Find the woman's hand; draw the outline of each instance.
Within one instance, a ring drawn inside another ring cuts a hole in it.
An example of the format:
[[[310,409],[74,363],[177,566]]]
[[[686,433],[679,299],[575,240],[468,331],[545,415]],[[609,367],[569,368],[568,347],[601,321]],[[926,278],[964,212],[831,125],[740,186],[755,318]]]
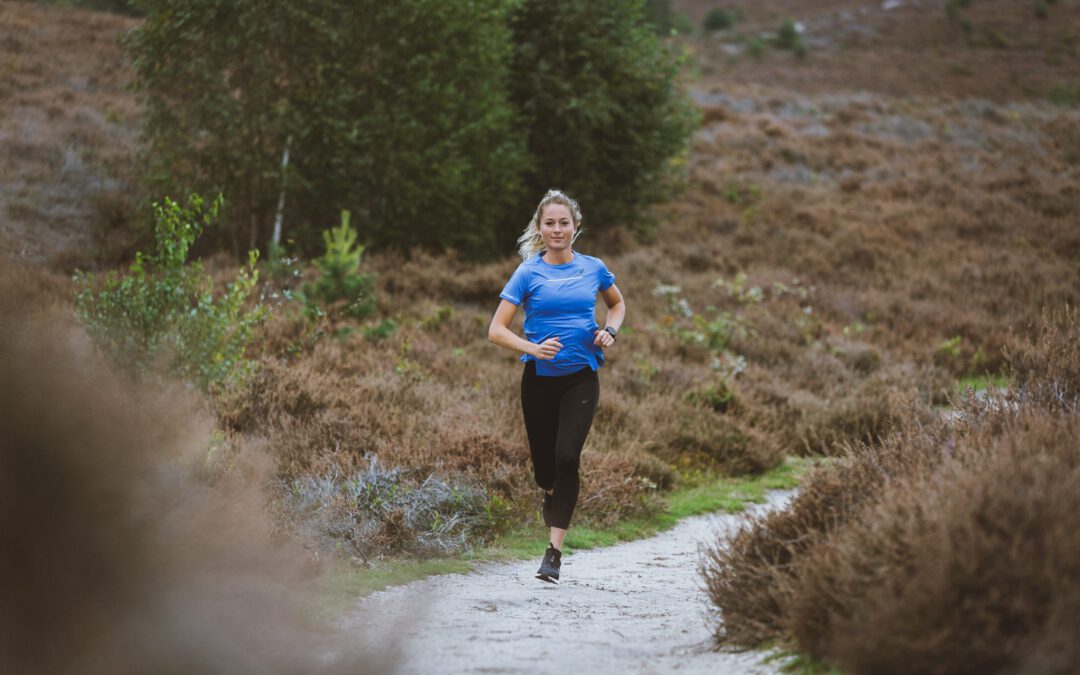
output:
[[[615,338],[606,330],[600,329],[595,332],[594,344],[603,348],[609,347],[615,343]]]
[[[532,355],[538,359],[543,360],[551,360],[563,346],[559,341],[558,337],[552,337],[536,345],[532,351]]]

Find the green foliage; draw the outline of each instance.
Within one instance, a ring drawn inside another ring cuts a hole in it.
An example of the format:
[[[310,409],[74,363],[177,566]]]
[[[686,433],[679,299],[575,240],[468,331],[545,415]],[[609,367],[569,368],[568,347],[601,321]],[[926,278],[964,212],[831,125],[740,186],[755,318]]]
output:
[[[687,393],[686,398],[689,402],[702,404],[712,408],[715,412],[722,413],[726,411],[736,403],[736,397],[727,379],[722,379],[691,391]]]
[[[388,318],[375,325],[371,326],[365,327],[363,331],[364,337],[369,340],[382,340],[387,338],[394,334],[398,326],[394,319]]]
[[[47,4],[51,4],[117,13],[132,16],[142,16],[142,10],[138,0],[47,0]]]
[[[676,88],[680,60],[663,46],[645,21],[642,2],[631,0],[600,0],[585,3],[574,0],[521,0],[510,16],[514,48],[511,67],[510,96],[527,129],[527,147],[531,160],[526,177],[526,205],[521,209],[530,212],[546,189],[557,186],[575,196],[583,206],[586,227],[604,228],[621,223],[645,229],[642,208],[669,195],[685,162],[689,136],[697,118],[692,109]]]
[[[777,32],[774,44],[777,48],[792,51],[797,57],[801,58],[805,57],[807,50],[804,39],[793,19],[788,18],[783,20]]]
[[[710,10],[703,19],[703,26],[706,30],[715,31],[730,29],[735,25],[739,18],[738,12],[730,10],[721,7],[717,7]]]
[[[1062,106],[1080,106],[1080,82],[1073,85],[1059,85],[1054,87],[1049,93],[1047,97],[1050,102]]]
[[[747,52],[754,60],[759,60],[763,57],[766,44],[765,40],[759,36],[755,36],[747,42]]]
[[[674,26],[674,22],[675,12],[672,11],[670,0],[645,0],[644,5],[644,17],[650,23],[657,34],[661,36],[669,35]]]
[[[943,356],[951,358],[958,358],[961,353],[961,346],[964,339],[960,336],[953,336],[953,337],[942,340],[937,347],[937,352]]]
[[[340,226],[322,232],[326,252],[312,262],[320,274],[313,282],[305,284],[302,290],[310,314],[317,315],[325,313],[363,319],[375,312],[375,303],[372,288],[374,276],[360,272],[361,257],[364,247],[357,243],[357,232],[349,226],[350,212],[342,211]]]
[[[221,196],[207,206],[199,196],[192,195],[184,207],[168,198],[154,206],[155,251],[151,256],[139,252],[125,275],[110,272],[100,290],[96,290],[90,276],[77,272],[76,310],[95,344],[116,361],[141,376],[158,365],[206,390],[239,381],[252,372],[256,364],[243,356],[255,328],[264,320],[267,311],[260,305],[245,311],[244,307],[257,281],[257,251],[250,251],[248,264],[217,298],[213,294],[213,282],[198,261],[188,263],[188,255],[197,238],[217,217],[222,201]]]
[[[680,12],[675,12],[672,18],[672,34],[691,35],[694,31],[694,25],[690,17],[685,14]]]
[[[248,0],[145,0],[146,20],[125,39],[145,102],[146,176],[157,189],[224,189],[231,197],[224,230],[216,245],[266,244],[282,187],[286,190],[284,221],[301,254],[318,248],[320,225],[348,208],[372,245],[468,248],[473,253],[493,250],[509,210],[519,197],[524,154],[505,90],[509,45],[506,15],[510,0],[441,1],[317,0],[271,3]],[[291,161],[283,174],[282,156],[288,142]]]

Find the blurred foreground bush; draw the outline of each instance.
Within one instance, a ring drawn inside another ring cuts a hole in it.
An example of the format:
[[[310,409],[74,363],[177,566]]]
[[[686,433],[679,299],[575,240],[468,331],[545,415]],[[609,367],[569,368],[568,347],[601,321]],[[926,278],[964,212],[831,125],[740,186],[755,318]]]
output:
[[[142,376],[158,365],[206,390],[238,382],[250,374],[256,365],[244,356],[254,330],[264,319],[267,311],[260,305],[245,310],[245,304],[257,282],[257,251],[251,251],[248,264],[222,294],[215,298],[212,279],[204,272],[201,262],[188,262],[188,254],[199,235],[215,221],[222,199],[206,206],[200,197],[192,196],[184,207],[166,197],[163,205],[155,204],[155,252],[152,256],[139,253],[125,275],[110,272],[99,290],[90,276],[78,273],[77,312],[95,344],[117,363]]]
[[[712,549],[702,570],[712,599],[725,615],[717,637],[749,646],[775,639],[852,673],[919,673],[1074,672],[1080,658],[1074,621],[1080,609],[1080,386],[1077,344],[1080,339],[1080,313],[1069,309],[1048,315],[1039,339],[1015,341],[1007,353],[1016,387],[1004,395],[965,399],[959,409],[937,420],[909,421],[896,433],[857,448],[843,460],[812,475],[788,509],[758,518],[731,540]]]

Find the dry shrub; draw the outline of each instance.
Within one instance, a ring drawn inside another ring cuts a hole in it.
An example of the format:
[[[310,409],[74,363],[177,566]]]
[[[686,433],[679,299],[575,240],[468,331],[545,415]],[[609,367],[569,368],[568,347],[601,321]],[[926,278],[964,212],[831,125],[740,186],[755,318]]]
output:
[[[842,527],[862,509],[866,502],[875,498],[882,485],[908,474],[915,466],[935,461],[930,457],[906,452],[905,436],[887,445],[875,447],[859,446],[850,450],[850,455],[825,469],[817,470],[804,480],[797,495],[786,509],[755,517],[728,542],[723,542],[707,551],[707,560],[702,570],[710,597],[723,612],[723,624],[717,627],[717,639],[745,645],[754,645],[782,634],[785,615],[792,601],[794,584],[798,571],[797,564],[831,532]]]
[[[797,563],[798,571],[783,623],[799,647],[854,673],[909,673],[1073,672],[1078,658],[1075,618],[1080,610],[1080,435],[1080,418],[1027,409],[1008,418],[1003,429],[978,432],[926,448],[941,454],[953,440],[952,454],[928,472],[925,468],[886,486],[857,519],[834,533]]]
[[[1014,382],[1014,386],[1022,398],[1033,398],[1051,406],[1066,405],[1080,396],[1080,329],[1080,310],[1069,306],[1055,311],[1044,311],[1035,339],[1029,341],[1015,334],[1006,349],[1006,357]]]
[[[93,352],[86,334],[71,324],[69,312],[41,312],[27,303],[51,295],[52,280],[39,273],[0,265],[0,304],[7,320],[0,328],[0,375],[5,385],[0,414],[0,491],[9,500],[0,515],[4,554],[0,565],[4,602],[0,611],[0,660],[6,671],[46,673],[185,672],[376,672],[388,667],[381,649],[366,655],[321,633],[313,622],[303,620],[302,598],[293,589],[306,573],[300,551],[271,545],[272,524],[264,513],[263,473],[253,453],[210,486],[205,479],[212,419],[187,390],[138,387],[111,372]]]
[[[658,485],[649,475],[655,475],[657,467],[645,457],[626,453],[608,453],[594,452],[587,448],[583,453],[581,467],[581,491],[574,518],[576,522],[597,527],[609,527],[624,519],[655,513],[663,506],[655,497]]]
[[[837,400],[814,400],[801,410],[801,415],[791,431],[795,446],[804,453],[831,455],[842,453],[846,446],[859,443],[875,443],[883,439],[902,424],[905,418],[917,414],[913,393],[900,390],[879,378],[871,378],[858,386],[855,392]]]
[[[732,538],[710,550],[702,569],[712,601],[724,612],[724,624],[716,629],[718,638],[750,645],[775,638],[852,673],[894,673],[1073,672],[1077,659],[1075,617],[1080,609],[1080,407],[1075,393],[1065,395],[1080,328],[1071,309],[1049,314],[1037,340],[1016,341],[1010,353],[1018,387],[1004,396],[965,400],[951,419],[907,420],[898,431],[875,444],[861,444],[839,462],[815,472],[788,509],[758,518]],[[1051,399],[1044,396],[1047,381],[1058,382]]]
[[[776,446],[768,435],[744,423],[737,417],[717,413],[709,407],[684,401],[669,401],[666,410],[660,411],[655,423],[658,431],[659,451],[661,455],[682,466],[717,467],[732,475],[762,472],[776,465],[782,456],[782,450]]]

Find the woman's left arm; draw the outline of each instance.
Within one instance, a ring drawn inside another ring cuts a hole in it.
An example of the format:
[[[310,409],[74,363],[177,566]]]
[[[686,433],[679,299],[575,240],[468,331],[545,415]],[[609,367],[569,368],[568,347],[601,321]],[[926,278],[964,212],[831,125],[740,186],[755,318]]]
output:
[[[620,328],[625,316],[625,301],[617,286],[613,284],[606,289],[600,291],[600,295],[608,309],[606,316],[605,327],[610,327],[617,332]],[[615,342],[615,338],[606,330],[600,329],[595,333],[594,344],[604,348],[611,346]]]

